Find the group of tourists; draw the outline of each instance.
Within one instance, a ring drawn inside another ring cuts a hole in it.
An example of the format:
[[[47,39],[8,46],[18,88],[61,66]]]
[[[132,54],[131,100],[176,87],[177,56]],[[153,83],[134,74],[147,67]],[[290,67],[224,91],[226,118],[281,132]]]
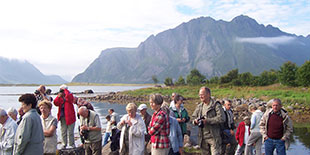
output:
[[[214,154],[212,155],[229,154],[254,154],[258,155],[263,154],[269,155],[273,154],[275,149],[278,155],[286,154],[286,150],[289,145],[290,135],[293,133],[292,122],[287,113],[282,107],[281,99],[272,99],[268,105],[272,106],[265,111],[264,107],[257,107],[253,104],[248,108],[252,115],[244,117],[237,127],[232,108],[232,102],[229,100],[218,101],[211,98],[211,92],[209,88],[205,87],[200,88],[199,95],[201,102],[199,102],[190,119],[188,112],[184,106],[185,98],[179,94],[175,93],[172,94],[172,100],[170,104],[164,101],[163,96],[159,94],[151,94],[149,100],[149,105],[154,112],[150,116],[147,104],[141,104],[138,106],[134,103],[128,103],[126,107],[127,113],[120,118],[118,114],[112,109],[108,109],[109,115],[106,116],[107,124],[106,131],[102,139],[102,128],[99,116],[90,103],[80,98],[78,99],[69,91],[67,85],[62,85],[55,99],[49,96],[50,92],[46,93],[45,86],[41,85],[35,93],[22,95],[18,98],[21,103],[21,107],[18,111],[13,108],[6,110],[0,108],[0,155],[23,154],[37,155],[42,154],[56,154],[57,146],[57,139],[56,130],[60,121],[61,130],[62,144],[61,149],[71,148],[75,148],[74,131],[76,119],[74,104],[78,106],[77,116],[80,121],[79,132],[84,150],[86,155],[102,155],[102,147],[111,142],[110,146],[111,151],[115,151],[122,155],[142,155],[146,154],[159,155],[184,155],[183,144],[184,136],[190,134],[187,130],[187,126],[189,122],[198,127],[198,145],[203,155]],[[51,115],[51,111],[53,104],[58,107],[57,119]]]

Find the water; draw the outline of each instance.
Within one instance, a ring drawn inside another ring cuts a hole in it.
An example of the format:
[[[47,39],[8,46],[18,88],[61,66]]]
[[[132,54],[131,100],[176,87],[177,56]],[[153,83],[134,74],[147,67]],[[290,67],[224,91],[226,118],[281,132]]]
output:
[[[33,93],[37,87],[23,87],[20,86],[16,87],[0,87],[0,107],[7,109],[10,107],[13,107],[17,109],[20,107],[20,103],[18,102],[18,98],[20,94],[29,93]],[[294,128],[294,133],[291,139],[292,139],[290,148],[287,152],[288,155],[306,154],[310,154],[310,128]],[[85,91],[83,90],[91,89],[97,94],[101,94],[113,91],[120,91],[137,89],[142,88],[147,86],[69,86],[69,90],[75,93]],[[120,104],[113,104],[106,102],[101,103],[95,102],[91,102],[96,111],[99,115],[101,120],[102,128],[105,129],[106,127],[106,121],[105,116],[108,115],[108,109],[113,108],[116,113],[120,114],[120,117],[126,113],[125,109],[126,105]],[[57,107],[53,106],[52,110],[52,114],[55,118],[58,111]],[[56,86],[46,87],[52,89],[52,92],[56,92],[60,89]],[[75,134],[76,138],[78,137],[77,130],[77,126],[79,125],[79,121],[76,121]],[[57,134],[60,142],[60,123],[57,129]],[[77,138],[76,145],[80,144],[80,140]],[[79,95],[75,95],[78,97],[83,95]],[[51,96],[54,98],[56,96]],[[149,112],[151,113],[151,109]]]

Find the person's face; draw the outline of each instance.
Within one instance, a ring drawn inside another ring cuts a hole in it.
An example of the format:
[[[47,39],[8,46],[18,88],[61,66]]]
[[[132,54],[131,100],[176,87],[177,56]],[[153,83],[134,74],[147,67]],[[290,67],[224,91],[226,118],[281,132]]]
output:
[[[250,119],[248,119],[244,120],[244,121],[246,125],[250,125]]]
[[[143,109],[141,110],[140,111],[140,112],[143,117],[146,113],[146,110],[148,109]]]
[[[50,114],[50,110],[52,110],[48,108],[48,106],[43,104],[43,106],[42,104],[39,108],[41,112],[44,116],[48,116]]]
[[[274,112],[276,112],[280,111],[280,110],[282,106],[277,102],[273,102],[272,104],[272,108]]]
[[[9,116],[14,120],[18,119],[17,118],[17,114],[16,116],[14,113],[8,113]]]
[[[28,112],[31,108],[32,105],[30,104],[28,105],[23,102],[22,103],[21,107],[22,107],[24,113]]]
[[[2,124],[2,126],[5,122],[7,118],[7,116],[0,116],[0,124]]]
[[[132,109],[131,110],[127,110],[128,116],[131,118],[135,118],[136,114],[136,110]]]
[[[24,112],[21,106],[18,111],[19,115],[22,116],[24,115]]]
[[[227,101],[226,100],[224,105],[227,110],[230,110],[232,106],[233,105],[229,102]]]
[[[88,117],[88,110],[81,110],[79,111],[79,115],[80,115],[85,118]]]
[[[199,94],[199,95],[201,102],[207,102],[210,97],[210,95],[204,90],[206,89],[200,89]]]
[[[108,110],[108,113],[111,115],[113,112],[110,110]]]
[[[174,100],[175,96],[174,92],[171,97],[172,99],[173,100]]]
[[[149,100],[151,108],[155,111],[159,110],[160,109],[160,105],[156,105],[154,101],[151,99]]]
[[[179,100],[176,102],[176,106],[179,107],[180,107],[183,102],[183,100]]]

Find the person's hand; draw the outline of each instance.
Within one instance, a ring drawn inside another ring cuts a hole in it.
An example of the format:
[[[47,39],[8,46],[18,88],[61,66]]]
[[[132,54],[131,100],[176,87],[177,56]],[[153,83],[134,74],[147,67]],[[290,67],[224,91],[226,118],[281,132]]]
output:
[[[79,128],[82,130],[88,130],[89,128],[90,127],[84,125]]]
[[[285,141],[285,139],[283,138],[280,139],[283,141]]]
[[[265,141],[269,138],[267,137],[265,137],[264,140]]]
[[[126,123],[125,120],[122,120],[121,123],[121,125],[124,125]],[[112,122],[111,123],[112,125]]]
[[[185,122],[187,120],[184,118],[182,118],[182,122]]]
[[[198,119],[195,119],[194,122],[195,125],[199,124],[198,123]]]
[[[129,126],[132,126],[132,124],[130,120],[128,120],[127,123]]]
[[[179,118],[177,118],[175,119],[179,122],[181,122],[183,121]]]
[[[230,130],[231,135],[233,136],[234,135],[234,131],[232,130]]]

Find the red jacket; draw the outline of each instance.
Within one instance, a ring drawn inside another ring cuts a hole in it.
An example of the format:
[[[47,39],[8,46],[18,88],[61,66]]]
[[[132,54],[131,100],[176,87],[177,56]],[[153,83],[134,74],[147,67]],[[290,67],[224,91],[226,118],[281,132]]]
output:
[[[54,105],[57,106],[58,106],[58,111],[57,118],[58,116],[58,121],[60,120],[61,108],[64,103],[64,109],[66,124],[69,125],[70,125],[76,121],[75,114],[75,112],[73,104],[74,98],[72,94],[69,90],[65,89],[64,91],[65,95],[65,98],[60,97],[57,96],[54,101]],[[65,102],[64,100],[65,99]]]
[[[243,121],[239,123],[236,133],[236,139],[239,145],[242,146],[244,143],[245,127],[245,125],[244,121]],[[250,129],[248,131],[250,136]]]

